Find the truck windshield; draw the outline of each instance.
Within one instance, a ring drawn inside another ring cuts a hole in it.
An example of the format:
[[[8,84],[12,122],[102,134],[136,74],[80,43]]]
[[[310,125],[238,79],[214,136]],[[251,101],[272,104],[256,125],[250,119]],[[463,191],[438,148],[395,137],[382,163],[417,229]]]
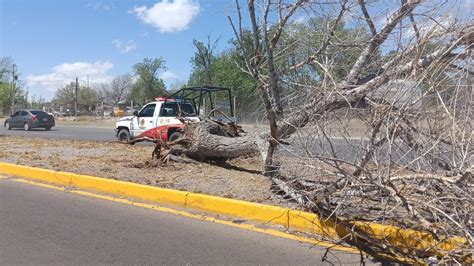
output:
[[[163,106],[161,113],[161,116],[166,117],[174,117],[178,116],[179,111],[178,104],[175,102],[165,102]],[[180,103],[182,114],[182,116],[188,116],[186,117],[196,116],[196,113],[194,109],[192,104],[188,103],[182,103],[181,105]]]

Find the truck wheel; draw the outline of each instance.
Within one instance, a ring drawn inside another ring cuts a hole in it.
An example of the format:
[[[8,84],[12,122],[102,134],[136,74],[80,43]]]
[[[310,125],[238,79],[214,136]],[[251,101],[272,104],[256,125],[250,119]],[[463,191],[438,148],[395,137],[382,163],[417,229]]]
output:
[[[25,131],[29,131],[30,129],[30,127],[28,123],[25,123],[24,125],[24,129]]]
[[[9,122],[6,122],[5,125],[5,127],[7,130],[11,130],[11,127]]]
[[[128,129],[121,129],[118,134],[117,136],[119,141],[124,142],[129,142],[131,139],[130,134]]]
[[[182,133],[178,132],[175,132],[173,133],[169,136],[168,141],[174,141],[180,138],[181,136],[182,138]]]

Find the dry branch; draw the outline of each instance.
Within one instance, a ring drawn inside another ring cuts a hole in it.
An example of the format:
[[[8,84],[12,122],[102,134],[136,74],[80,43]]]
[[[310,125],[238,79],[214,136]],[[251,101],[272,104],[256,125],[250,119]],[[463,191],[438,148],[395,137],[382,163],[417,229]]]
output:
[[[426,0],[418,12],[414,11],[424,1],[418,0],[404,0],[382,25],[375,25],[375,8],[369,9],[384,2],[355,1],[362,13],[351,22],[364,21],[369,38],[351,39],[340,45],[335,31],[344,25],[346,11],[354,15],[350,1],[321,4],[310,2],[296,1],[286,6],[279,2],[261,1],[262,15],[256,13],[256,1],[249,1],[248,7],[253,43],[253,58],[246,58],[246,72],[251,73],[257,82],[270,127],[268,148],[267,152],[260,152],[266,165],[265,172],[272,181],[276,190],[286,198],[292,199],[302,207],[343,223],[358,238],[348,237],[347,242],[360,248],[377,258],[394,261],[401,257],[424,261],[436,254],[438,261],[465,262],[473,241],[473,186],[472,174],[474,137],[472,119],[474,94],[472,88],[472,19],[465,19],[465,25],[454,23],[440,29],[439,25],[423,25],[422,21],[441,21],[438,12],[447,12],[439,6],[432,6],[431,13]],[[440,241],[452,237],[462,237],[468,242],[452,252],[442,252],[436,247],[425,251],[407,252],[395,245],[376,239],[352,226],[359,220],[395,225],[402,228],[427,231]],[[324,14],[329,10],[336,11],[327,30],[314,29],[321,37],[321,43],[314,47],[301,47],[291,39],[294,28],[283,22],[298,11],[319,10]],[[340,74],[337,57],[352,49],[358,51],[353,64],[348,67],[344,75]],[[345,122],[355,120],[366,128],[355,139]],[[242,14],[238,5],[239,30],[233,29],[237,39],[242,38]],[[283,139],[291,146],[282,150],[278,148]],[[392,46],[393,54],[383,54],[387,46]],[[296,57],[299,50],[314,49]],[[409,26],[403,27],[403,21],[409,21]],[[284,100],[280,99],[281,92],[286,93]],[[285,42],[288,35],[292,42]],[[446,17],[453,16],[448,10]],[[279,112],[282,105],[285,113]]]

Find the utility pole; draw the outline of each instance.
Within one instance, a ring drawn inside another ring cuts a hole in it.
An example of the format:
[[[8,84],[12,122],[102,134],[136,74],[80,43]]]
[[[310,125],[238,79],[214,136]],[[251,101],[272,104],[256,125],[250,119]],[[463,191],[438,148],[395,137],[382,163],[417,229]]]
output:
[[[233,104],[232,109],[234,117],[237,118],[236,107],[236,96],[234,96],[233,99]]]
[[[77,116],[78,100],[78,89],[79,91],[78,77],[76,77],[75,92],[75,117],[77,120]]]
[[[25,96],[26,100],[26,105],[25,103],[27,110],[29,108],[28,103],[29,91],[27,88],[26,93],[26,98]]]
[[[15,82],[17,78],[16,74],[15,76],[16,65],[14,63],[12,66],[12,84],[11,91],[12,103],[11,110],[11,114],[12,116],[15,111],[15,94],[16,96],[15,89]]]

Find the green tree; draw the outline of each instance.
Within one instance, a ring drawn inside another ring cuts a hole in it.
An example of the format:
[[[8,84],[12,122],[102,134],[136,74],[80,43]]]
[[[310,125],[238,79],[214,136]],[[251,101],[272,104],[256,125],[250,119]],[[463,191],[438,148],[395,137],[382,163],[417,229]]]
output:
[[[89,87],[80,87],[79,90],[78,104],[78,108],[81,110],[86,110],[91,111],[95,110],[96,107],[98,103],[99,102],[97,93],[92,89]]]
[[[52,101],[55,104],[68,107],[68,108],[72,108],[74,107],[75,99],[75,83],[71,82],[71,83],[57,90],[56,89],[55,95]]]
[[[209,85],[210,86],[214,85],[214,78],[215,74],[213,65],[216,60],[215,50],[218,43],[218,39],[212,42],[210,36],[208,36],[207,43],[194,39],[193,43],[196,49],[195,53],[191,60],[191,62],[193,69],[189,82],[191,86]]]
[[[195,53],[191,60],[193,71],[190,76],[188,82],[188,86],[200,86],[207,85],[231,88],[233,94],[236,98],[236,105],[235,109],[239,119],[248,118],[255,112],[259,104],[257,91],[255,89],[255,83],[251,76],[242,71],[244,63],[237,46],[238,44],[232,40],[229,42],[230,46],[222,52],[217,54],[215,51],[217,45],[217,41],[212,42],[208,36],[207,44],[200,41],[194,40],[194,44],[196,49]],[[224,95],[218,95],[216,100],[219,100],[219,97],[227,97]]]
[[[2,110],[2,113],[3,115],[8,114],[11,106],[11,86],[9,83],[2,81],[0,81],[0,102]]]
[[[163,58],[159,57],[160,58],[146,58],[141,62],[134,65],[134,72],[137,78],[137,79],[133,86],[132,90],[130,94],[130,99],[139,104],[144,104],[149,101],[151,101],[156,97],[165,93],[165,85],[162,79],[158,77],[159,72],[166,70],[165,62]]]
[[[252,118],[260,103],[258,99],[258,93],[255,89],[255,81],[246,73],[242,71],[238,64],[240,63],[241,58],[235,50],[229,50],[220,54],[214,63],[212,67],[214,82],[217,86],[227,87],[232,89],[233,96],[236,97],[236,104],[235,108],[237,114],[240,119],[248,119]]]
[[[10,113],[12,100],[12,88],[11,84],[12,80],[12,72],[13,60],[9,57],[2,57],[0,60],[0,106],[2,114],[6,114]],[[23,83],[16,81],[15,84],[15,91],[14,95],[15,99],[15,106],[22,106],[26,105],[27,101],[26,93],[23,88]],[[15,74],[19,76],[18,72]]]
[[[240,117],[253,117],[260,104],[255,79],[248,73],[244,71],[246,67],[243,57],[252,58],[253,54],[251,31],[243,29],[240,43],[235,40],[229,40],[229,47],[219,53],[215,53],[217,41],[213,42],[208,38],[207,43],[200,41],[194,40],[195,53],[191,60],[193,70],[188,81],[188,85],[193,86],[210,85],[227,87],[231,88],[237,99],[236,110]],[[300,88],[294,84],[310,84],[317,85],[322,81],[325,71],[317,64],[307,66],[296,71],[291,71],[291,66],[308,58],[324,44],[327,25],[335,22],[326,18],[314,18],[304,23],[293,23],[288,26],[288,30],[284,31],[280,43],[276,48],[274,62],[278,71],[277,76],[279,80],[278,90],[283,97],[290,95]],[[370,37],[367,31],[363,28],[346,28],[342,22],[335,30],[334,34],[340,45],[331,46],[324,56],[325,63],[335,68],[329,71],[336,74],[332,77],[338,82],[345,77],[357,58],[360,52],[358,47],[347,45],[355,40],[359,42],[367,41]],[[376,71],[378,67],[375,63],[374,66],[367,68],[371,71]],[[376,52],[373,56],[380,59],[380,53]],[[261,44],[260,48],[263,52],[266,48]],[[261,72],[265,74],[267,70],[262,67]],[[269,30],[275,32],[276,27]],[[380,60],[372,60],[378,63]]]
[[[71,83],[57,90],[54,97],[52,101],[55,104],[59,105],[64,106],[71,109],[75,106],[75,83],[71,81]],[[94,110],[98,102],[98,96],[95,91],[88,87],[79,87],[78,94],[78,110],[86,110],[90,111]]]
[[[340,81],[344,79],[357,59],[360,53],[360,48],[352,43],[362,43],[367,42],[370,38],[368,31],[362,27],[353,27],[349,28],[342,22],[337,25],[332,36],[333,40],[330,46],[328,43],[327,49],[317,60],[321,64],[309,64],[295,71],[291,69],[292,66],[309,58],[319,49],[324,46],[327,39],[327,28],[332,26],[335,22],[334,18],[329,18],[314,17],[303,23],[294,23],[287,25],[288,29],[284,32],[280,42],[275,53],[286,55],[279,57],[276,61],[280,70],[280,79],[285,84],[297,84],[318,85],[327,75],[328,71],[332,73],[330,78],[334,81]],[[374,66],[370,65],[368,69],[369,72],[378,70],[374,63],[380,62],[381,54],[377,51],[371,55],[373,58]],[[292,93],[291,89],[296,87],[293,85],[288,85],[286,89],[290,89],[288,93]],[[323,69],[321,65],[330,66],[330,69]],[[363,72],[364,76],[369,73]]]

